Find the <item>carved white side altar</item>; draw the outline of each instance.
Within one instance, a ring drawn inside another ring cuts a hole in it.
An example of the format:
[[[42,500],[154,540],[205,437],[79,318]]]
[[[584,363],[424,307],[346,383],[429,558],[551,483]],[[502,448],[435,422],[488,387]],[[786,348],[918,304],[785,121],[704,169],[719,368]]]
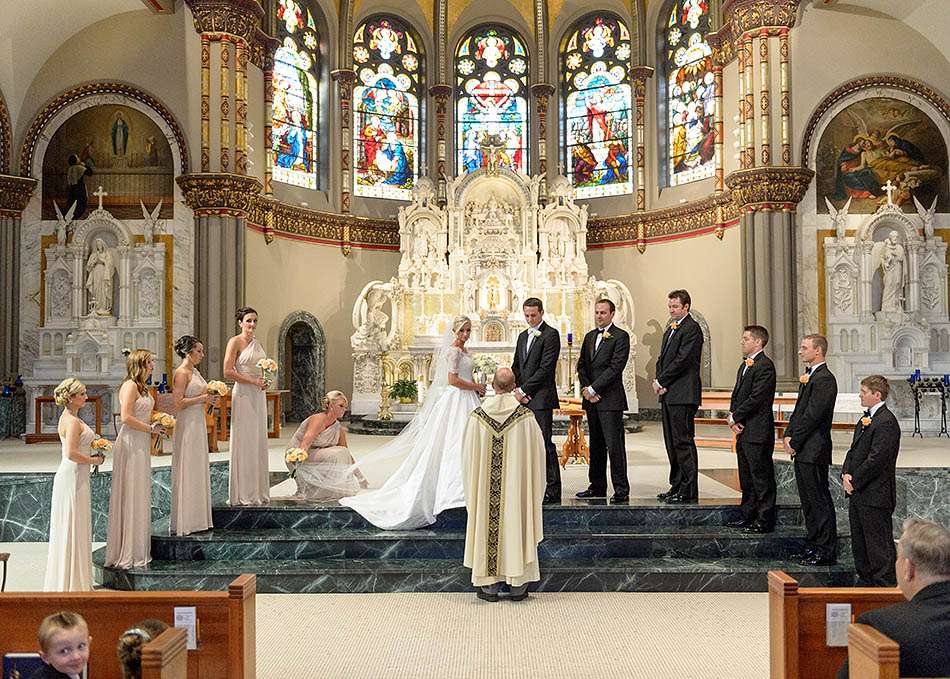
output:
[[[567,394],[574,379],[573,365],[569,364],[567,336],[570,331],[574,336],[573,361],[585,332],[593,327],[593,306],[597,299],[609,298],[618,306],[614,322],[631,332],[635,313],[632,297],[624,284],[615,280],[601,281],[589,276],[586,258],[587,207],[574,203],[573,188],[563,176],[550,182],[547,197],[539,197],[540,180],[501,169],[491,172],[483,169],[448,181],[446,206],[436,204],[434,183],[425,177],[417,182],[412,203],[399,209],[401,259],[396,276],[389,281],[369,281],[353,305],[354,391],[351,406],[355,415],[375,415],[379,407],[382,382],[400,378],[417,379],[423,388],[428,381],[433,351],[456,315],[464,314],[473,319],[473,331],[467,347],[475,353],[491,353],[499,365],[509,365],[518,334],[526,327],[521,305],[527,297],[538,296],[545,305],[545,322],[560,330],[562,345],[556,378],[561,391]],[[631,356],[623,377],[630,411],[638,412],[634,373],[635,336],[631,333]]]

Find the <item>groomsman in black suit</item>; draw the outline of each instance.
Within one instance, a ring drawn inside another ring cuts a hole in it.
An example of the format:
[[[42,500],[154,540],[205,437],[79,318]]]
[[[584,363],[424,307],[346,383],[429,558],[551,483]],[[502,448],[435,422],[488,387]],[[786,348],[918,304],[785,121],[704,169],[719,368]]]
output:
[[[555,374],[560,348],[559,331],[543,322],[543,304],[540,299],[532,297],[523,302],[523,313],[529,327],[518,335],[512,367],[518,387],[513,392],[519,402],[532,410],[543,435],[546,454],[546,488],[543,500],[545,504],[559,503],[561,498],[561,483],[557,452],[552,439],[553,410],[559,406]]]
[[[831,565],[836,563],[837,536],[835,511],[829,488],[828,470],[831,463],[832,442],[831,430],[837,393],[837,384],[825,361],[828,344],[826,338],[817,334],[804,336],[800,344],[799,357],[807,367],[800,379],[798,399],[786,429],[783,443],[786,451],[793,458],[795,475],[807,532],[806,547],[800,558],[803,565]]]
[[[587,414],[590,436],[589,488],[576,494],[577,498],[604,498],[607,494],[607,461],[609,456],[611,480],[614,492],[610,502],[621,503],[629,501],[629,490],[623,421],[623,413],[628,407],[622,377],[630,352],[629,333],[611,323],[615,312],[615,303],[608,299],[600,299],[595,304],[595,329],[586,334],[578,358],[577,369],[583,396],[583,407]]]
[[[742,492],[741,517],[726,524],[732,527],[741,527],[755,533],[768,533],[774,531],[775,519],[776,485],[772,458],[775,442],[773,406],[776,382],[776,373],[773,361],[763,352],[770,338],[767,329],[758,325],[745,326],[740,342],[744,358],[738,370],[735,386],[731,397],[729,423],[736,436],[736,448],[739,476]]]
[[[885,587],[894,586],[896,582],[895,564],[896,554],[893,538],[892,516],[896,506],[896,464],[899,451],[901,432],[898,421],[885,402],[889,392],[889,382],[881,375],[871,375],[862,380],[860,390],[861,403],[867,410],[856,425],[852,443],[842,467],[842,479],[844,490],[849,499],[849,518],[851,529],[852,549],[857,577],[857,586]]]
[[[701,369],[703,338],[700,326],[690,315],[691,298],[687,290],[674,290],[668,294],[668,307],[671,321],[663,336],[660,354],[656,364],[656,377],[652,387],[660,400],[664,438],[670,465],[670,489],[656,497],[669,504],[697,503],[698,499],[698,458],[694,439],[695,433],[694,418],[701,402]]]

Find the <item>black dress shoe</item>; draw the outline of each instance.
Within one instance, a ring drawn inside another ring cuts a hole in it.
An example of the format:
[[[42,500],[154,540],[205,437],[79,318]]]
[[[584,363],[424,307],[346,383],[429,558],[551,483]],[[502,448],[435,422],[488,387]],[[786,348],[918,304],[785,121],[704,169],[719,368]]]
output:
[[[758,534],[766,534],[774,532],[774,526],[770,526],[764,523],[758,521],[751,524],[745,528],[745,532],[749,533]]]
[[[656,495],[656,498],[661,501],[665,501],[670,495],[674,494],[672,490],[672,489],[668,490],[668,491],[660,493]]]
[[[591,489],[588,489],[577,493],[575,497],[579,499],[607,499],[606,491],[602,492],[597,492]]]
[[[822,556],[818,554],[813,554],[802,559],[799,563],[804,566],[831,566],[836,564],[837,562],[836,558],[829,556]]]
[[[625,504],[629,503],[629,494],[623,494],[615,493],[610,499],[610,504]]]
[[[694,504],[698,503],[698,498],[688,498],[685,496],[678,494],[668,496],[664,503],[669,504]]]
[[[545,496],[543,499],[543,504],[546,505],[556,504],[560,504],[561,500],[560,496]]]
[[[732,528],[746,528],[750,527],[753,523],[750,519],[741,518],[740,519],[736,519],[726,522],[725,526]]]

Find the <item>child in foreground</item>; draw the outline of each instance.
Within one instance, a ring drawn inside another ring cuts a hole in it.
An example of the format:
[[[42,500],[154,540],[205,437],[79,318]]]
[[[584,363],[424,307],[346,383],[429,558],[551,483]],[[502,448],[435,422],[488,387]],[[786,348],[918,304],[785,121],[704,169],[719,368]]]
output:
[[[31,675],[30,679],[79,679],[88,663],[90,651],[90,639],[86,622],[83,617],[76,613],[66,611],[62,611],[45,617],[38,628],[38,639],[41,657],[45,664]]]

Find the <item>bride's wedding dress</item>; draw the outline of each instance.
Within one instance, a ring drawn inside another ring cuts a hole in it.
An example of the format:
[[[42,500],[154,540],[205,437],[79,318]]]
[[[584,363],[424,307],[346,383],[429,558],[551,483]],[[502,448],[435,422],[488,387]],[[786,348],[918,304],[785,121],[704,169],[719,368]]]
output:
[[[456,373],[461,380],[473,381],[472,357],[462,349],[451,345],[442,349],[436,365],[435,378],[417,415],[395,439],[355,464],[372,481],[379,462],[405,456],[401,465],[379,488],[341,499],[340,504],[351,508],[377,527],[390,530],[417,528],[434,523],[436,515],[448,508],[465,506],[462,477],[461,446],[464,430],[471,412],[480,405],[480,400],[475,392],[448,385],[448,372]]]

